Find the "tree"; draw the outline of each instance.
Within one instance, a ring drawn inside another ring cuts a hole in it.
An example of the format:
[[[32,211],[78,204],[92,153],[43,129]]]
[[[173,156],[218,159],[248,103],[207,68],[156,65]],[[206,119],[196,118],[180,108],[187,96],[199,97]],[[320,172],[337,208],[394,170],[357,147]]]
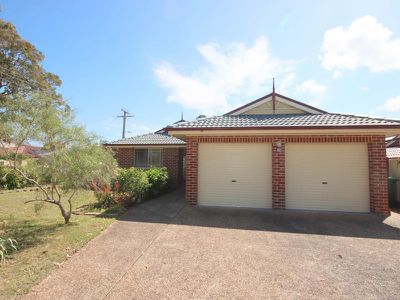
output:
[[[39,188],[39,197],[27,202],[39,201],[49,203],[58,206],[66,224],[70,221],[72,209],[72,202],[76,191],[86,184],[95,181],[101,184],[107,183],[114,174],[116,167],[116,162],[110,150],[106,149],[99,144],[96,137],[85,132],[83,127],[75,123],[73,112],[66,103],[55,101],[50,95],[42,93],[37,93],[29,95],[13,95],[13,101],[4,101],[4,114],[0,114],[0,133],[3,138],[0,141],[0,145],[6,141],[13,144],[12,153],[13,161],[12,166],[21,176]],[[42,144],[47,153],[38,159],[32,159],[26,168],[19,161],[18,150],[23,144],[34,141]],[[46,185],[50,185],[50,189],[46,189]]]
[[[12,98],[5,96],[16,95],[29,95],[30,93],[39,91],[49,93],[53,98],[57,97],[56,88],[61,85],[61,81],[58,76],[46,71],[41,65],[44,55],[39,51],[29,42],[21,38],[13,24],[0,19],[0,104]]]

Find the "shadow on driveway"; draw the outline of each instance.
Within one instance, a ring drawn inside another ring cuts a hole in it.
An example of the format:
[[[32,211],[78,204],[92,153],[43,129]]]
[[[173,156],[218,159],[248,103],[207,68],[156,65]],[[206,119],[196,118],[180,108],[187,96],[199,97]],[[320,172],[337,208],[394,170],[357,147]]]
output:
[[[304,211],[276,210],[260,209],[189,206],[185,204],[183,190],[178,190],[157,198],[149,200],[132,208],[118,220],[125,221],[159,223],[234,229],[279,232],[335,236],[367,238],[400,240],[400,215],[392,212],[391,217],[386,217],[372,214]]]

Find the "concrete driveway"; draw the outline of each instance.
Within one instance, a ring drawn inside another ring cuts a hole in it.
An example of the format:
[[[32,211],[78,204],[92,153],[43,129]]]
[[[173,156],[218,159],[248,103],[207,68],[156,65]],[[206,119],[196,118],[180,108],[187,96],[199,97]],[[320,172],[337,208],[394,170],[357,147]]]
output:
[[[191,207],[185,206],[180,191],[146,202],[132,209],[100,236],[96,238],[36,287],[24,298],[29,299],[252,299],[280,298],[285,299],[303,298],[328,299],[398,299],[400,295],[400,217],[397,213],[386,219],[373,215],[320,213]]]

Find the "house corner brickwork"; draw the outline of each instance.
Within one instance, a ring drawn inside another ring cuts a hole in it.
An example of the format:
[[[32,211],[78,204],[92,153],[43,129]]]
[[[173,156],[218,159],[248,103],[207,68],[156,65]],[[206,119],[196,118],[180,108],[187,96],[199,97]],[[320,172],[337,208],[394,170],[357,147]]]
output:
[[[188,137],[186,143],[187,141],[186,154],[186,177],[185,194],[187,203],[191,205],[197,205],[198,189],[198,140],[193,137]]]
[[[370,206],[371,212],[378,213],[386,215],[390,213],[388,199],[388,174],[386,154],[385,136],[374,136],[368,145],[369,171],[370,201]]]
[[[285,140],[281,138],[274,138],[272,142],[272,208],[277,209],[285,209]]]

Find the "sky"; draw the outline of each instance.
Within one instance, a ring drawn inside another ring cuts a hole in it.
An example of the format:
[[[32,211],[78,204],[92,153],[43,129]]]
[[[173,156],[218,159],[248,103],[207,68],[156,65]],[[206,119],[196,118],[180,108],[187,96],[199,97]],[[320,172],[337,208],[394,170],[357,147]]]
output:
[[[400,119],[400,1],[307,1],[244,1],[189,1],[167,0],[163,1],[93,0],[0,0],[1,18],[14,24],[22,37],[36,46],[46,56],[43,65],[47,70],[60,76],[63,82],[60,92],[75,110],[78,122],[108,141],[119,139],[122,131],[121,108],[125,109],[135,116],[127,121],[127,136],[153,132],[180,119],[182,111],[185,120],[192,120],[201,114],[218,115],[272,92],[272,78],[275,77],[276,92],[330,112]]]

